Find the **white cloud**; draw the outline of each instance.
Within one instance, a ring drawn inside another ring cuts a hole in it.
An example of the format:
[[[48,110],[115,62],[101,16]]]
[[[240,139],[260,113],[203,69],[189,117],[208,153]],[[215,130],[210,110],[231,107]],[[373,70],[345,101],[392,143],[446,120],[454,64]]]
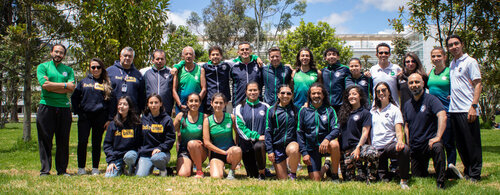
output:
[[[343,24],[350,20],[351,20],[352,16],[351,12],[347,11],[346,11],[339,14],[337,13],[333,13],[326,17],[321,19],[320,21],[323,21],[336,28],[336,32],[341,34],[348,33],[349,31],[349,29],[345,26]]]
[[[376,33],[378,34],[394,34],[395,33],[394,29],[385,29],[383,30]]]
[[[306,0],[307,3],[327,3],[335,1],[336,0]]]
[[[168,22],[171,22],[176,25],[181,25],[186,26],[186,20],[190,15],[192,11],[190,10],[185,10],[181,12],[170,12],[166,15],[168,15]]]
[[[405,5],[409,1],[407,0],[362,0],[362,6],[366,8],[367,7],[374,7],[382,11],[389,11],[389,12],[398,10],[399,7]]]

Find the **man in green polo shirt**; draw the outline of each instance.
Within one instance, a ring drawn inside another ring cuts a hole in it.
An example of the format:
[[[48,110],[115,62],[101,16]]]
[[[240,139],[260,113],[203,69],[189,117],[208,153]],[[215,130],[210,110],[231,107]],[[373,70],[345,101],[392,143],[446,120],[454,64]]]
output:
[[[61,44],[57,44],[52,47],[50,54],[53,60],[38,65],[37,70],[37,78],[42,90],[40,104],[38,109],[36,122],[37,126],[38,137],[41,166],[40,175],[42,176],[49,175],[52,163],[52,144],[54,133],[56,137],[56,158],[55,156],[57,175],[69,175],[66,171],[68,163],[69,153],[69,138],[72,119],[71,115],[69,97],[66,95],[75,89],[73,69],[61,63],[66,53],[66,48]]]

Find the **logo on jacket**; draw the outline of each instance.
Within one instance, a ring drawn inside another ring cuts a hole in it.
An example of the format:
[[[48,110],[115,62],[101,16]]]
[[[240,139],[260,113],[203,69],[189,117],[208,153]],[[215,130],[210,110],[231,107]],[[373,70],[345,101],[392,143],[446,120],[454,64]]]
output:
[[[156,133],[163,133],[163,126],[160,124],[152,124],[151,127],[151,132]]]
[[[353,116],[353,120],[356,121],[360,120],[359,119],[359,114],[358,116],[357,114]]]
[[[254,71],[258,71],[258,67],[256,65],[254,68]]]
[[[226,128],[231,128],[231,124],[229,122],[227,125],[226,123]]]
[[[335,72],[335,77],[340,77],[341,76],[341,72]]]
[[[322,115],[321,117],[322,121],[326,121],[327,120],[327,116],[326,115]]]
[[[264,110],[260,110],[259,113],[262,117],[263,116],[265,115],[265,111]]]
[[[444,76],[443,75],[442,80],[447,80],[447,78],[448,77]]]
[[[198,127],[197,125],[198,129],[202,130],[200,129],[202,129],[202,125],[198,125]]]
[[[94,89],[102,91],[104,91],[104,88],[103,84],[97,83],[96,84],[95,82]]]
[[[389,117],[389,113],[386,113],[385,117],[388,118]]]
[[[226,70],[227,66],[226,68],[226,65],[223,65],[221,66],[222,70]]]
[[[64,77],[68,76],[68,73],[67,72],[63,72],[62,74]]]
[[[196,80],[198,80],[198,76],[197,75],[193,78]]]
[[[420,109],[421,112],[424,112],[426,110],[426,106],[424,105],[422,105]]]
[[[366,84],[367,84],[365,80],[361,80],[359,83],[359,85],[366,86]]]
[[[122,132],[122,137],[125,138],[134,138],[134,130],[132,129],[123,129]]]

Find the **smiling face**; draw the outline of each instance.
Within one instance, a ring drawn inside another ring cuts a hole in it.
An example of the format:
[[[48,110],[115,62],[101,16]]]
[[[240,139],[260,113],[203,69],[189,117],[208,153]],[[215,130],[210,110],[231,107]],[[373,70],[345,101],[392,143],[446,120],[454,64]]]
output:
[[[127,115],[129,110],[129,105],[126,99],[124,98],[123,98],[119,100],[117,107],[118,112],[124,119]]]
[[[160,100],[155,96],[154,96],[150,98],[149,97],[148,104],[147,102],[148,106],[148,107],[153,115],[155,116],[159,114],[160,113],[160,109],[162,106],[162,104]]]
[[[348,94],[349,105],[350,103],[354,109],[355,108],[356,108],[360,106],[360,96],[359,91],[355,88],[351,88]]]
[[[378,48],[378,52],[376,54],[377,58],[378,56],[379,62],[388,62],[388,60],[391,54],[390,53],[390,48],[383,46],[382,46]]]
[[[447,46],[450,53],[455,57],[459,57],[463,55],[463,46],[459,39],[457,38],[450,38],[447,43]]]
[[[378,86],[377,85],[376,92],[376,98],[377,98],[384,104],[388,104],[389,102],[389,96],[391,95],[388,88],[384,85],[382,84]]]
[[[281,52],[279,51],[271,51],[269,55],[269,59],[271,63],[271,65],[276,67],[277,66],[281,63],[282,55],[281,57]]]
[[[98,62],[96,61],[91,61],[90,63],[89,70],[90,68],[90,73],[92,74],[94,78],[99,78],[102,72],[102,68]]]
[[[415,96],[418,96],[422,94],[423,93],[424,83],[422,77],[418,74],[414,73],[416,74],[411,74],[408,78],[408,85],[412,94]]]
[[[131,51],[126,50],[122,50],[120,56],[120,63],[125,69],[129,69],[133,62],[134,56],[133,52]]]
[[[219,50],[214,50],[210,53],[209,57],[212,62],[212,64],[216,65],[220,63],[222,59],[222,56]]]
[[[52,59],[55,63],[56,64],[60,63],[64,57],[65,55],[65,50],[62,46],[58,45],[56,45],[56,47],[55,45],[50,53],[52,58]]]
[[[405,64],[405,66],[411,73],[415,72],[417,65],[417,63],[415,59],[414,60],[411,56],[407,56],[409,57],[406,57],[404,62]]]
[[[191,94],[189,97],[188,95],[187,106],[188,107],[190,111],[198,111],[199,108],[201,103],[200,102],[200,98],[199,96],[195,94]]]
[[[215,96],[212,100],[211,105],[213,109],[214,113],[218,113],[223,112],[224,107],[225,109],[226,103],[224,102],[224,98],[220,96]]]
[[[444,67],[446,59],[446,56],[442,50],[434,49],[436,50],[432,50],[431,55],[431,60],[432,62],[435,66]]]
[[[324,95],[321,87],[311,87],[310,89],[311,93],[310,96],[312,97],[310,97],[313,104],[321,104],[324,98]]]
[[[242,44],[238,46],[238,55],[243,59],[247,59],[249,58],[252,51],[249,44]]]
[[[278,94],[278,97],[282,106],[286,106],[287,105],[291,102],[293,95],[292,91],[290,87],[286,86],[287,87],[281,87]]]
[[[309,65],[311,57],[309,52],[304,50],[300,52],[299,59],[301,63],[301,65]]]
[[[159,70],[163,68],[165,66],[166,62],[165,53],[163,52],[156,52],[153,54],[153,58],[152,62],[155,66],[157,70]]]
[[[249,101],[254,102],[258,100],[258,95],[259,97],[260,92],[258,88],[258,84],[254,83],[252,84],[250,84],[247,86],[246,95],[249,100]]]
[[[349,63],[349,69],[352,75],[359,75],[361,72],[361,65],[359,61],[360,60],[351,60]]]
[[[187,47],[183,49],[182,53],[182,57],[185,62],[189,64],[194,62],[194,59],[195,55],[193,49],[189,48],[191,47]]]
[[[332,51],[328,51],[330,52],[327,52],[325,57],[324,57],[328,64],[333,64],[337,63],[338,59],[339,59],[339,55],[336,53]]]

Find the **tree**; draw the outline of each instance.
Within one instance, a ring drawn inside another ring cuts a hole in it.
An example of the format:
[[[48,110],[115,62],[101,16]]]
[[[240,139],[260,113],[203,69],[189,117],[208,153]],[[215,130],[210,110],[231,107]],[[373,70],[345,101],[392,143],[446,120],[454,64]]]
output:
[[[373,64],[367,61],[372,57],[369,55],[363,55],[359,57],[361,58],[360,59],[363,61],[361,62],[365,69],[368,70],[372,67]]]
[[[302,20],[297,28],[293,31],[287,31],[285,38],[278,43],[282,53],[284,63],[295,64],[297,52],[302,48],[308,48],[312,51],[318,68],[324,67],[326,63],[323,58],[323,52],[330,47],[334,47],[338,49],[340,54],[340,58],[339,61],[344,64],[352,57],[352,52],[348,46],[344,46],[345,42],[335,36],[335,29],[330,27],[326,22],[320,22],[316,25],[310,22],[307,24]]]
[[[304,14],[307,6],[306,1],[300,0],[288,0],[284,1],[272,0],[250,0],[250,6],[253,10],[254,16],[256,23],[257,28],[255,50],[260,53],[261,47],[261,41],[266,40],[265,35],[263,32],[263,27],[266,20],[278,14],[279,21],[272,25],[275,29],[274,35],[271,39],[274,44],[274,40],[276,40],[278,33],[283,32],[286,30],[290,29],[292,25],[291,18],[294,17],[300,16]]]
[[[407,49],[411,42],[402,36],[400,35],[395,37],[394,38],[392,41],[392,45],[394,46],[393,50],[394,58],[392,58],[396,61],[393,63],[403,66],[404,64],[404,57],[407,53]]]
[[[166,52],[166,60],[167,60],[166,64],[169,65],[175,64],[181,60],[182,49],[187,46],[191,46],[195,51],[196,61],[204,61],[204,62],[208,61],[208,54],[204,50],[203,46],[199,42],[196,36],[189,31],[187,27],[183,26],[178,26],[175,30],[167,35],[167,42],[160,47]]]
[[[424,35],[424,38],[434,38],[444,49],[446,37],[455,34],[460,35],[463,39],[464,49],[469,55],[478,60],[481,69],[482,77],[483,89],[480,101],[481,110],[480,114],[485,127],[491,127],[492,119],[499,104],[500,86],[500,7],[499,1],[483,0],[470,1],[466,0],[442,1],[411,0],[407,3],[407,7],[401,7],[399,17],[389,21],[394,29],[402,29],[407,24],[413,30]]]
[[[137,68],[141,68],[145,66],[149,59],[150,52],[160,47],[162,43],[163,34],[167,26],[167,8],[169,0],[99,0],[95,1],[79,1],[74,4],[78,9],[78,14],[74,17],[77,26],[72,40],[79,46],[71,48],[75,54],[77,61],[80,65],[87,65],[89,60],[94,57],[99,57],[109,66],[113,64],[119,57],[119,53],[123,47],[130,46],[135,50],[135,56],[134,63]]]

